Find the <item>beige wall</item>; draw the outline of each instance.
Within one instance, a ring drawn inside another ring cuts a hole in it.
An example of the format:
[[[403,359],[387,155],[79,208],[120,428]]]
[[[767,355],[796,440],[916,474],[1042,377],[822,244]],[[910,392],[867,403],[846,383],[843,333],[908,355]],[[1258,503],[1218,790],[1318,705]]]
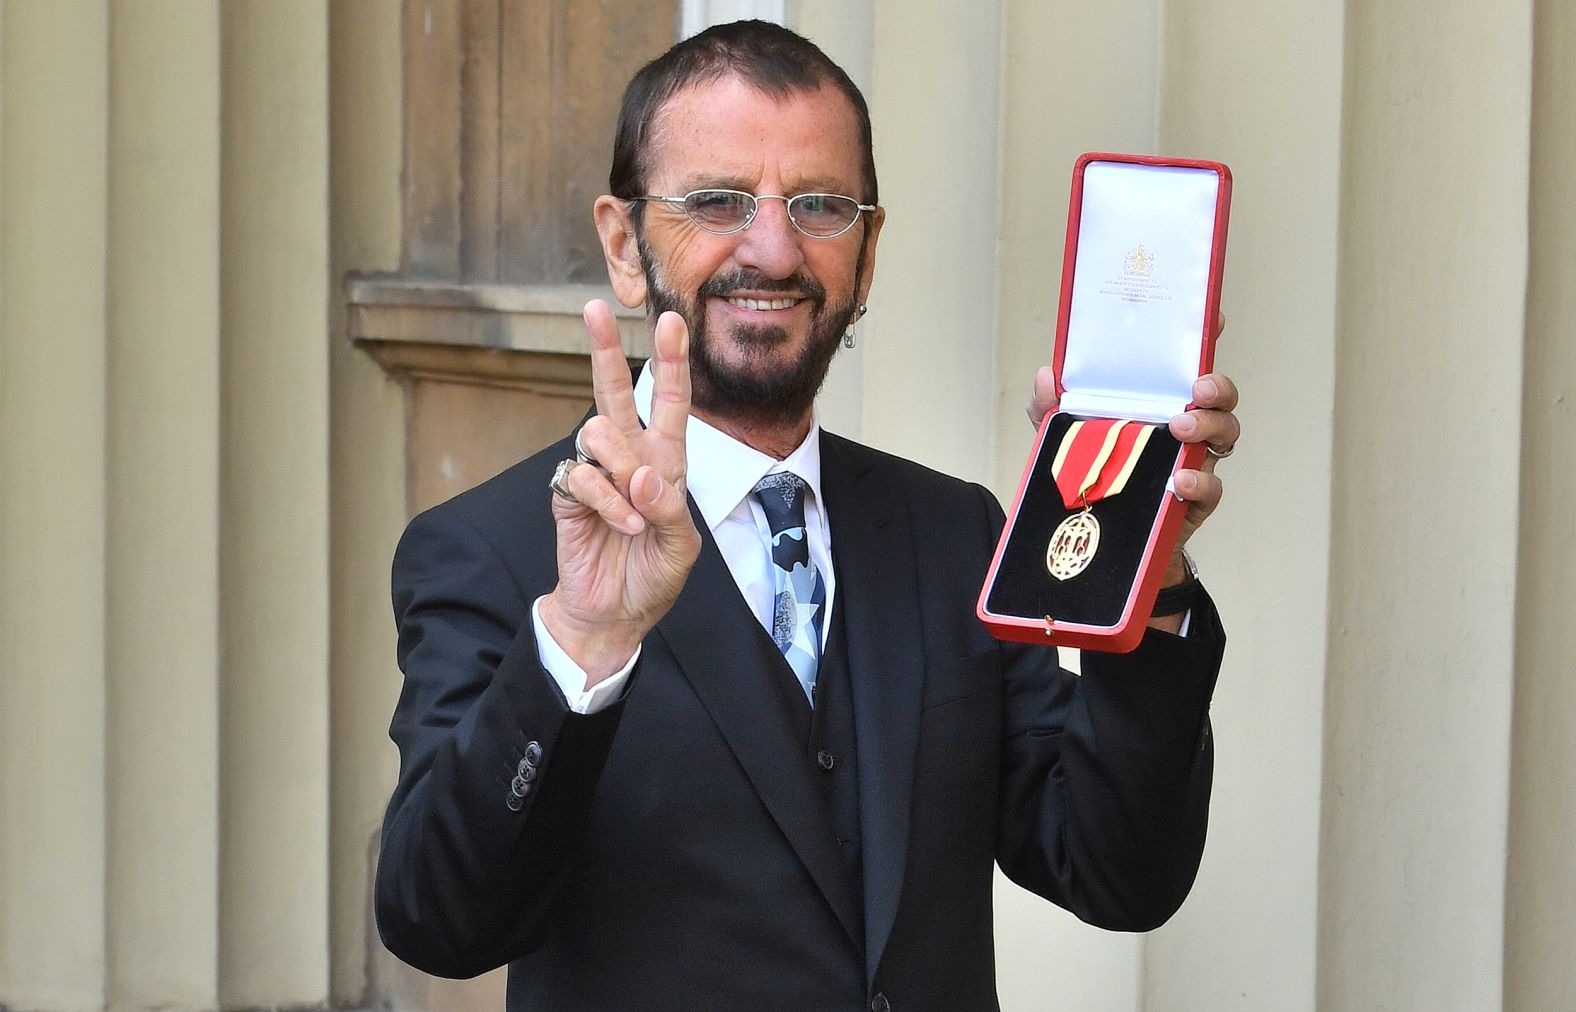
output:
[[[1470,489],[1518,489],[1528,244],[1528,177],[1532,3],[1499,3],[1491,20],[1464,5],[1374,4],[1349,11],[1337,347],[1330,662],[1326,678],[1327,753],[1320,858],[1319,995],[1331,1007],[1406,1000],[1423,1007],[1492,1005],[1502,990],[1503,920],[1518,527],[1508,506],[1503,524],[1473,506]]]
[[[1570,4],[1538,3],[1534,14],[1533,93],[1529,268],[1520,455],[1520,531],[1516,588],[1515,695],[1512,740],[1504,976],[1507,1006],[1521,1010],[1568,1006],[1576,995],[1576,960],[1571,959],[1573,913],[1576,909],[1576,865],[1570,841],[1576,840],[1576,723],[1576,652],[1569,634],[1568,605],[1576,596],[1576,527],[1570,505],[1576,501],[1576,476],[1570,467],[1569,439],[1576,426],[1576,219],[1570,184],[1576,169],[1576,11]]]
[[[220,3],[216,0],[7,0],[0,9],[0,215],[0,433],[0,770],[0,1006],[48,1010],[241,1007],[323,1003],[329,996],[329,528],[327,4],[320,0]]]
[[[369,882],[386,796],[397,770],[397,756],[387,736],[387,720],[398,694],[399,675],[393,659],[387,581],[393,545],[406,520],[404,461],[404,403],[400,390],[366,354],[343,339],[345,312],[341,299],[330,301],[326,326],[331,368],[331,646],[331,946],[332,994],[338,1003],[359,1003],[369,1000],[369,966],[378,947],[372,928]],[[389,99],[401,91],[400,13],[395,3],[337,3],[330,5],[331,72],[331,281],[350,271],[393,271],[399,267],[401,119],[399,104]]]
[[[220,548],[220,134],[220,38],[217,6],[119,3],[110,9],[109,216],[104,226],[109,248],[107,319],[109,366],[105,396],[108,410],[107,703],[107,998],[113,1007],[140,1008],[164,1002],[216,1004],[218,989],[219,848]]]
[[[0,306],[0,981],[6,982],[0,1004],[61,1010],[97,1006],[104,996],[106,764],[105,701],[106,374],[105,281],[107,13],[101,3],[11,4],[0,24]]]
[[[1218,754],[1212,834],[1196,890],[1174,922],[1145,937],[1100,933],[1002,883],[998,893],[1002,1001],[1009,1008],[1172,1009],[1566,1008],[1575,995],[1576,694],[1563,614],[1576,567],[1563,443],[1576,399],[1576,201],[1576,15],[1560,0],[1428,3],[1416,0],[1081,4],[798,0],[788,16],[846,64],[871,97],[888,223],[860,347],[840,359],[822,405],[827,425],[1011,493],[1031,437],[1021,407],[1052,335],[1069,169],[1079,150],[1108,148],[1220,157],[1234,167],[1236,188],[1219,364],[1245,388],[1243,450],[1223,468],[1229,498],[1196,547],[1232,635],[1214,711]],[[352,0],[0,0],[0,1006],[56,1010],[391,1002],[435,1007],[434,993],[393,972],[369,931],[370,862],[396,758],[384,732],[398,684],[386,598],[387,562],[406,512],[403,392],[344,335],[343,274],[399,267],[400,19],[395,3]]]

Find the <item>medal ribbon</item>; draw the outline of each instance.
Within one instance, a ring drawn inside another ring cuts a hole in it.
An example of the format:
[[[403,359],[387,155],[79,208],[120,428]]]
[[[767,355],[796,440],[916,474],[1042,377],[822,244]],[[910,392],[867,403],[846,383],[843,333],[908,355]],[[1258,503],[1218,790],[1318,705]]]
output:
[[[1118,494],[1123,490],[1155,427],[1126,420],[1098,419],[1074,421],[1063,439],[1053,462],[1052,471],[1066,508],[1076,509]]]

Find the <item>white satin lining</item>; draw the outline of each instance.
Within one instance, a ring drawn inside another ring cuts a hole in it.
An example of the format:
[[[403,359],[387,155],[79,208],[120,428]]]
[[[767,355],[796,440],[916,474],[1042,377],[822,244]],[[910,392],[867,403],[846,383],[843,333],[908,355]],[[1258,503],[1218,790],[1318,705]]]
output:
[[[1085,167],[1077,258],[1062,374],[1061,410],[1077,415],[1127,418],[1161,423],[1186,408],[1199,367],[1219,183],[1218,175],[1212,170],[1115,162],[1092,162]]]

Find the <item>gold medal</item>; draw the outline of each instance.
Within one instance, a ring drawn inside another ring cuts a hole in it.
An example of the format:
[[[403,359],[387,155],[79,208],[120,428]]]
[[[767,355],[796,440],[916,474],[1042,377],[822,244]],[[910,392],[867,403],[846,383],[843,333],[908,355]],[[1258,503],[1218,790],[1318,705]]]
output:
[[[1046,565],[1050,575],[1059,580],[1066,580],[1077,575],[1085,570],[1097,552],[1100,538],[1100,526],[1088,508],[1065,518],[1054,531],[1047,550]]]
[[[1089,566],[1100,546],[1100,525],[1089,509],[1092,503],[1118,495],[1125,487],[1154,427],[1123,420],[1075,420],[1069,427],[1053,461],[1052,472],[1066,508],[1082,507],[1081,511],[1066,517],[1055,529],[1047,547],[1046,567],[1052,577],[1063,581],[1079,575]]]

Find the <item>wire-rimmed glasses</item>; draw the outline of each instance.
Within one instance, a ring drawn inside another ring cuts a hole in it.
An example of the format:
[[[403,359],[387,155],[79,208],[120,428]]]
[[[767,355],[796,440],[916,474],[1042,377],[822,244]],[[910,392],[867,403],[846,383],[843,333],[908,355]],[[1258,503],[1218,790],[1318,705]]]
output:
[[[645,196],[630,199],[659,202],[679,207],[694,224],[706,231],[720,235],[733,234],[749,227],[758,210],[759,201],[773,199],[784,200],[791,224],[802,234],[816,238],[833,238],[849,230],[858,220],[860,213],[876,210],[876,205],[864,205],[845,195],[825,193],[807,193],[792,195],[755,195],[739,190],[713,188],[692,191],[682,196]]]

